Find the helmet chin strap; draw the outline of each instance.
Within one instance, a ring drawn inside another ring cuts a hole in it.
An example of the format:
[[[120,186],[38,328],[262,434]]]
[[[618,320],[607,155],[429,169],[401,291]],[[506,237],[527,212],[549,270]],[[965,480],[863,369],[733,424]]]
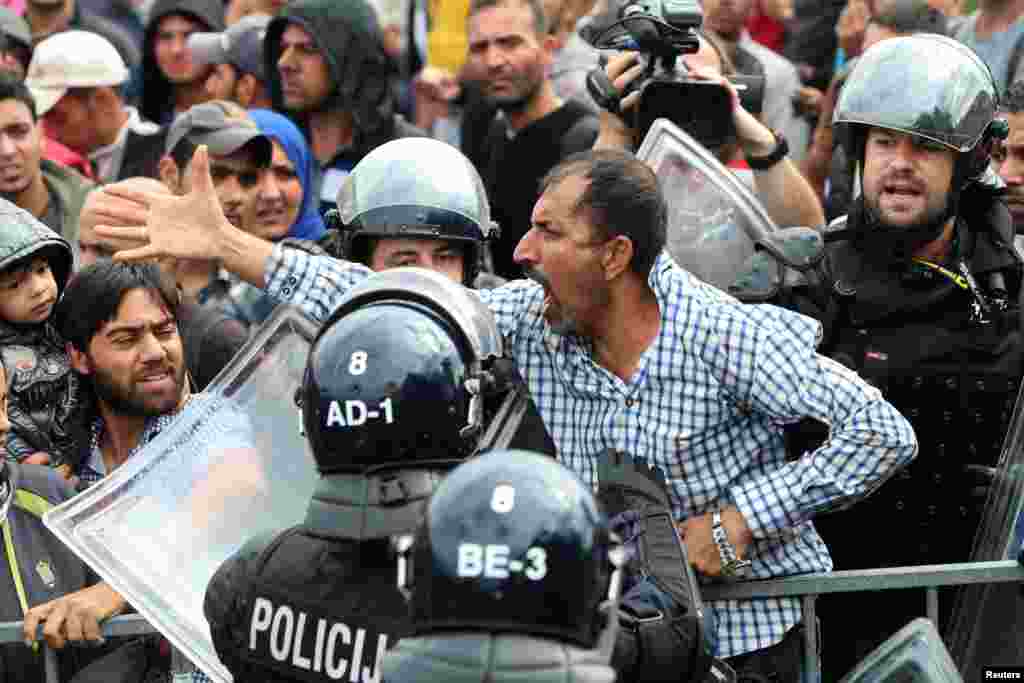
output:
[[[879,215],[862,199],[861,237],[866,250],[876,255],[898,260],[909,259],[917,249],[939,238],[950,218],[955,215],[959,197],[951,195],[947,200],[946,207],[940,215],[928,221],[916,223],[910,226],[894,228],[884,225]]]

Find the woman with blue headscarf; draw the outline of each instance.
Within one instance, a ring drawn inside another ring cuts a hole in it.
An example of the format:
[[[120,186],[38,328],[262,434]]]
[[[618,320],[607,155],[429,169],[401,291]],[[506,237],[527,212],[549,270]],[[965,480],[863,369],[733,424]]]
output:
[[[267,109],[251,109],[248,113],[258,126],[273,142],[273,155],[270,168],[261,172],[256,201],[251,203],[243,220],[243,229],[267,240],[277,241],[286,237],[317,241],[325,232],[325,225],[317,209],[318,200],[314,192],[315,159],[299,128],[287,117]]]
[[[318,201],[313,189],[315,160],[300,130],[287,117],[266,109],[252,109],[247,112],[263,133],[273,141],[273,152],[270,167],[260,171],[256,199],[248,203],[242,214],[242,228],[258,237],[275,242],[285,238],[293,238],[315,241],[324,235],[326,227],[317,209]],[[264,292],[241,281],[235,281],[230,288],[228,296],[223,305],[224,313],[254,329],[268,317],[278,302]]]

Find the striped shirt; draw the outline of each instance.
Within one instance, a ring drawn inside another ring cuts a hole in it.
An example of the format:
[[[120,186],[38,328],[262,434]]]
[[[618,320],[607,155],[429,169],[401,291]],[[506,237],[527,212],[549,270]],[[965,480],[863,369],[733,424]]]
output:
[[[490,309],[565,464],[591,486],[596,486],[596,456],[610,448],[641,456],[661,466],[668,475],[676,518],[682,520],[709,512],[719,505],[736,505],[755,537],[748,553],[756,579],[832,570],[829,552],[809,520],[818,513],[852,503],[881,484],[916,455],[917,443],[910,424],[873,388],[848,369],[815,351],[821,327],[810,318],[770,305],[746,305],[689,275],[663,252],[648,278],[661,310],[660,330],[627,383],[594,361],[586,339],[554,333],[543,317],[544,291],[539,284],[522,280],[477,293]],[[265,271],[268,293],[324,321],[350,288],[373,274],[366,267],[277,244]],[[798,598],[711,602],[715,613],[718,657],[730,657],[776,644],[801,617]],[[830,436],[821,447],[794,461],[787,461],[782,428],[805,417],[814,418],[830,426]]]

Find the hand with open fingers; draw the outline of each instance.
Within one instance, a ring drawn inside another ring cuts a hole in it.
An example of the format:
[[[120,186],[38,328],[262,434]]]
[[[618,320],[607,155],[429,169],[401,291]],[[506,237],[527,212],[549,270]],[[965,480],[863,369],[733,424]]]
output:
[[[164,257],[205,260],[215,257],[218,252],[220,231],[235,229],[226,219],[214,187],[209,168],[208,152],[205,146],[200,146],[192,158],[193,188],[188,194],[181,196],[136,191],[112,186],[104,189],[106,193],[123,201],[119,202],[110,201],[104,207],[111,222],[96,226],[95,233],[116,250],[115,260],[131,261],[148,260]]]
[[[26,645],[30,646],[36,641],[38,626],[43,625],[42,634],[49,646],[59,650],[69,644],[83,644],[87,643],[102,644],[104,640],[100,627],[101,622],[123,611],[127,604],[125,600],[107,584],[103,582],[33,607],[26,612],[23,624],[23,637]]]
[[[686,547],[690,562],[697,571],[708,577],[717,577],[721,575],[722,567],[721,556],[713,537],[712,526],[712,512],[677,523],[677,527]],[[726,506],[721,510],[722,524],[729,539],[736,551],[737,559],[745,559],[752,539],[751,533],[742,514],[735,506]]]

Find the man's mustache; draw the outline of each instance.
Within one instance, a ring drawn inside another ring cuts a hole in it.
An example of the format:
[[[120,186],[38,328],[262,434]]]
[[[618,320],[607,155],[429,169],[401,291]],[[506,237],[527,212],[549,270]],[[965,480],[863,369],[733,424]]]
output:
[[[546,289],[550,289],[550,279],[541,271],[534,267],[528,266],[524,268],[524,274],[527,278],[536,282]]]

